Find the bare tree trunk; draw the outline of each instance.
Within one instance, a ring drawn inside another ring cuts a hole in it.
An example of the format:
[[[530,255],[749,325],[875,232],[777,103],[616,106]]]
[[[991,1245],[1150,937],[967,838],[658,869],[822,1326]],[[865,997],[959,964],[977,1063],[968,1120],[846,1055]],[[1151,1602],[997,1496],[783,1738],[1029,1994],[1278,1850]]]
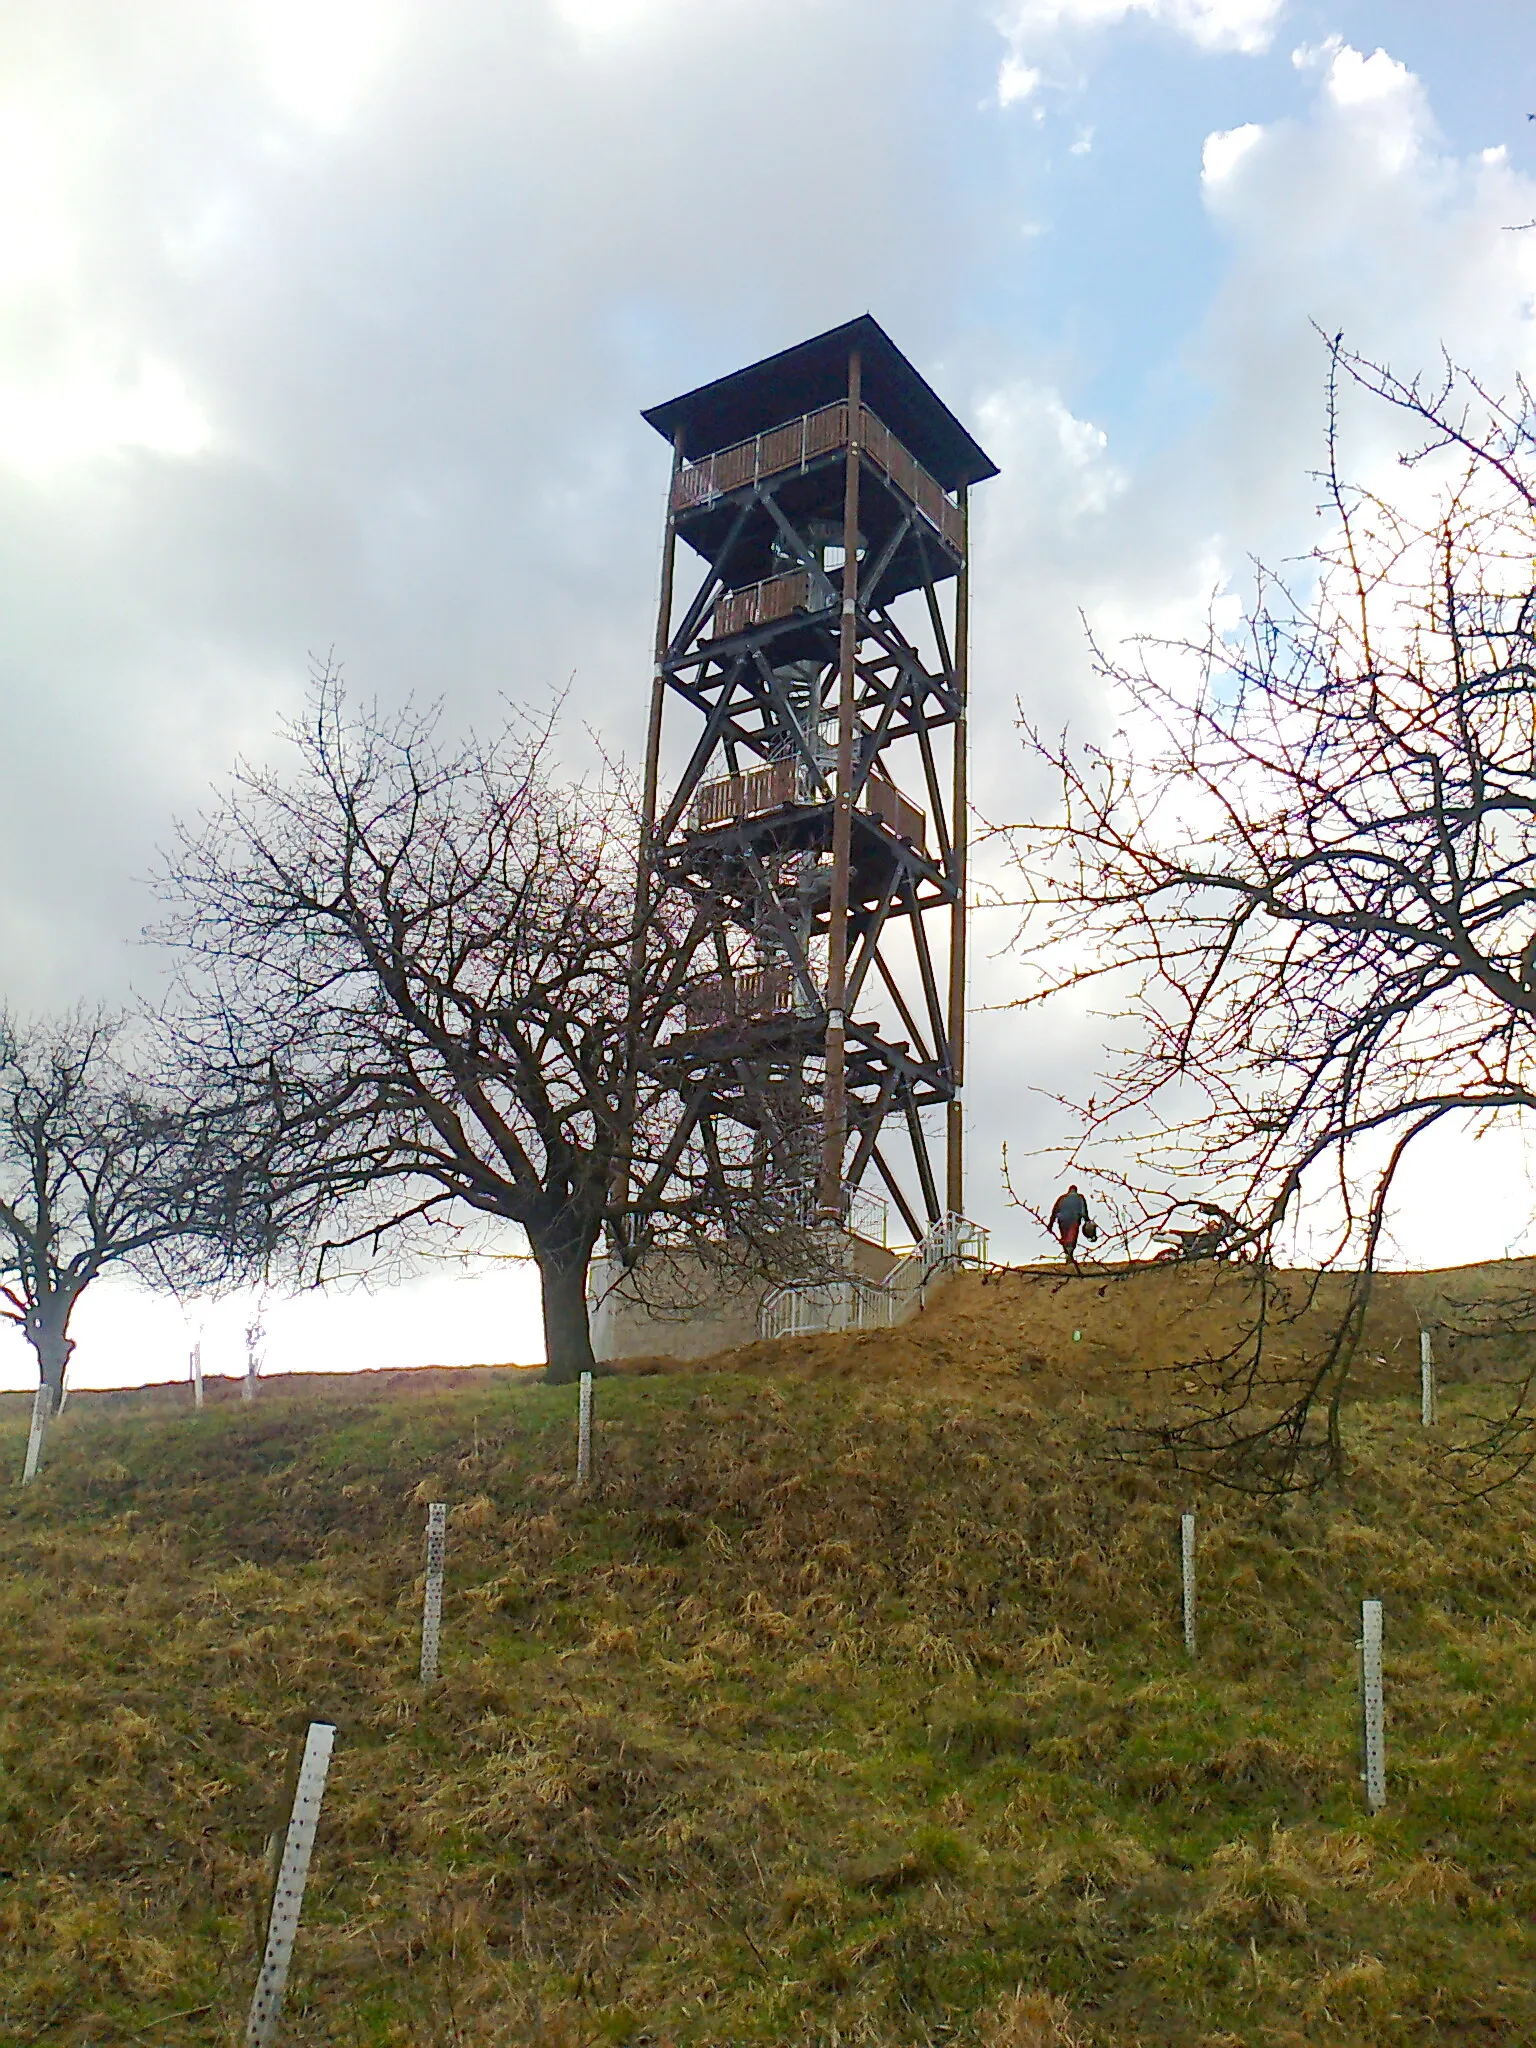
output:
[[[38,1360],[41,1382],[49,1388],[51,1395],[50,1416],[57,1416],[63,1403],[66,1367],[75,1345],[67,1335],[67,1323],[74,1304],[72,1296],[55,1294],[46,1295],[28,1314],[24,1330]]]
[[[547,1365],[545,1379],[550,1384],[574,1384],[581,1372],[595,1370],[586,1294],[587,1276],[595,1234],[558,1225],[551,1233],[529,1238],[540,1273]]]
[[[23,1329],[39,1362],[40,1384],[34,1408],[22,1483],[31,1483],[42,1465],[48,1425],[62,1411],[65,1370],[74,1345],[65,1332],[74,1297],[55,1293],[45,1295],[40,1303],[27,1311]]]

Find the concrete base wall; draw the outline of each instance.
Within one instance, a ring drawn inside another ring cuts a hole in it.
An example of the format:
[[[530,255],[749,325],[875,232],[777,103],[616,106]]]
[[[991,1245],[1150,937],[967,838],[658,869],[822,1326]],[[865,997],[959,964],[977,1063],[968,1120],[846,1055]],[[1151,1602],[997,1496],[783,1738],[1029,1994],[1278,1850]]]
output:
[[[587,1285],[593,1349],[601,1363],[651,1356],[691,1360],[757,1340],[761,1305],[772,1284],[731,1272],[723,1262],[706,1261],[696,1253],[668,1253],[650,1261],[639,1285],[627,1278],[616,1260],[594,1259]],[[851,1235],[848,1241],[849,1270],[859,1278],[884,1283],[901,1255],[866,1239]]]

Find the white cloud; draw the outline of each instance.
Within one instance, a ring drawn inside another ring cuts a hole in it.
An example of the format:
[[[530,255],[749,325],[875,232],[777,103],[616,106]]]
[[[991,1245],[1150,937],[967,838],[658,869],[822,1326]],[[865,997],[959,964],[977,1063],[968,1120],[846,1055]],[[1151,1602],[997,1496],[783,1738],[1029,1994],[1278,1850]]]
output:
[[[132,448],[175,457],[200,453],[211,441],[210,425],[184,371],[131,322],[101,316],[92,275],[103,254],[94,237],[93,190],[111,127],[83,94],[74,105],[47,109],[14,101],[0,107],[0,466],[34,479],[45,479],[67,466]]]
[[[1536,192],[1499,151],[1452,154],[1437,130],[1421,80],[1385,51],[1366,55],[1335,38],[1300,54],[1318,82],[1304,114],[1268,124],[1248,123],[1206,137],[1201,170],[1202,201],[1224,245],[1224,279],[1185,346],[1185,364],[1209,394],[1208,413],[1185,450],[1177,490],[1198,506],[1203,528],[1217,532],[1220,562],[1240,566],[1252,553],[1280,563],[1316,541],[1326,365],[1320,334],[1343,333],[1348,344],[1405,372],[1436,369],[1442,345],[1500,389],[1536,368],[1536,248],[1506,227],[1536,216]],[[1345,388],[1343,460],[1353,474],[1397,494],[1431,490],[1432,470],[1404,471],[1396,462],[1404,423]]]
[[[1243,158],[1262,138],[1264,131],[1258,124],[1249,123],[1229,131],[1218,131],[1207,137],[1202,150],[1202,177],[1207,189],[1228,180]]]
[[[630,33],[650,25],[673,4],[676,0],[555,0],[556,15],[580,36],[595,38]]]
[[[173,815],[193,809],[241,747],[258,752],[302,689],[309,651],[336,647],[361,691],[448,697],[452,719],[494,721],[499,697],[576,686],[571,725],[632,749],[645,717],[634,658],[648,643],[665,449],[638,418],[639,407],[871,304],[918,354],[945,339],[961,244],[939,231],[955,139],[922,111],[950,32],[920,0],[783,0],[774,37],[748,32],[758,0],[654,0],[628,7],[558,0],[364,1],[84,1],[73,11],[22,0],[0,19],[0,674],[9,719],[0,775],[0,942],[10,1000],[47,1006],[154,982],[156,954],[132,943],[152,908],[142,884]],[[822,142],[834,123],[849,188],[870,194],[851,273],[845,239],[778,225],[825,218],[829,174]],[[774,149],[733,151],[721,177],[699,176],[699,135],[726,110],[773,121]],[[653,38],[665,62],[572,65],[580,30],[625,51]]]
[[[587,55],[600,55],[630,46],[637,39],[662,28],[671,28],[676,17],[687,8],[707,9],[717,22],[722,13],[739,12],[756,5],[758,0],[553,0],[554,14]]]
[[[1327,95],[1334,108],[1353,123],[1361,139],[1368,139],[1386,173],[1394,174],[1410,164],[1428,138],[1432,126],[1427,100],[1419,80],[1404,66],[1379,49],[1368,58],[1346,46],[1338,50],[1327,75]]]
[[[1017,0],[999,21],[1014,53],[1065,31],[1108,28],[1137,13],[1184,36],[1204,50],[1259,54],[1268,49],[1285,0]]]
[[[82,363],[72,375],[12,384],[0,379],[0,462],[29,478],[44,480],[69,465],[133,449],[182,459],[205,451],[213,440],[210,423],[184,380],[172,366],[150,359],[139,362],[125,375],[115,374],[108,364]]]
[[[998,103],[1004,107],[1025,100],[1035,93],[1041,82],[1042,75],[1038,69],[1025,64],[1018,58],[1010,55],[1004,59],[998,73],[997,92]]]
[[[1341,107],[1360,106],[1368,103],[1418,94],[1418,83],[1405,64],[1391,58],[1380,47],[1369,57],[1342,43],[1334,51],[1328,74],[1327,89],[1330,98]]]
[[[405,26],[405,0],[247,0],[245,23],[265,83],[279,107],[319,130],[336,130],[348,123],[388,64]]]
[[[62,141],[56,130],[37,115],[13,104],[0,110],[0,295],[6,298],[66,275],[74,262],[75,247],[64,186]]]
[[[1136,14],[1190,40],[1200,51],[1260,54],[1270,46],[1276,20],[1286,0],[1013,0],[1013,4],[994,18],[1009,47],[997,71],[997,103],[1004,108],[1034,96],[1045,74],[1038,60],[1072,33],[1111,29]]]
[[[1085,513],[1100,512],[1126,485],[1125,475],[1108,459],[1108,436],[1102,428],[1073,414],[1055,389],[1028,382],[1016,382],[984,396],[975,407],[977,434],[1007,476],[1028,477],[1038,499],[1037,510],[1058,521],[1072,521]]]
[[[1204,144],[1202,186],[1206,208],[1227,239],[1228,273],[1206,325],[1205,356],[1218,348],[1236,389],[1255,371],[1272,394],[1294,389],[1297,402],[1314,402],[1317,342],[1312,322],[1402,366],[1433,364],[1442,343],[1504,385],[1534,367],[1530,293],[1536,282],[1536,251],[1506,229],[1536,212],[1536,193],[1500,149],[1454,156],[1437,131],[1422,81],[1384,50],[1365,54],[1336,39],[1305,54],[1321,75],[1316,98],[1306,116],[1212,134]]]
[[[1317,44],[1304,44],[1293,49],[1291,56],[1292,65],[1298,69],[1310,69],[1332,61],[1333,56],[1343,45],[1343,37],[1336,33],[1328,36]]]

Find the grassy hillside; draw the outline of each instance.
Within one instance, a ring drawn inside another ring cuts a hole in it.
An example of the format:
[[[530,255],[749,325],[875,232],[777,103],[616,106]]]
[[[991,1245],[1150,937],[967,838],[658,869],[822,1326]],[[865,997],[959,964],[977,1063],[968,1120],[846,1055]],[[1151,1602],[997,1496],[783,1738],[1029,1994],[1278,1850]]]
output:
[[[1109,1340],[1078,1375],[1020,1333],[1045,1298],[964,1283],[904,1333],[752,1350],[723,1367],[603,1382],[597,1493],[573,1496],[574,1396],[508,1372],[280,1384],[193,1418],[182,1397],[81,1398],[56,1430],[41,1483],[0,1493],[0,2044],[236,2041],[254,1973],[264,1850],[291,1732],[316,1714],[341,1725],[283,2037],[304,2044],[975,2043],[1007,2048],[1536,2041],[1536,1543],[1529,1483],[1471,1509],[1439,1505],[1405,1367],[1350,1417],[1357,1469],[1348,1496],[1271,1508],[1201,1501],[1202,1657],[1190,1669],[1178,1635],[1176,1494],[1097,1457],[1102,1419],[1118,1399]],[[1368,1819],[1358,1783],[1354,1642],[1362,1593],[1387,1602],[1390,1806]],[[452,1501],[443,1683],[424,1695],[415,1678],[424,1502]],[[0,1471],[20,1469],[25,1404],[0,1403]],[[1100,1299],[1085,1282],[1064,1305],[1063,1347]]]

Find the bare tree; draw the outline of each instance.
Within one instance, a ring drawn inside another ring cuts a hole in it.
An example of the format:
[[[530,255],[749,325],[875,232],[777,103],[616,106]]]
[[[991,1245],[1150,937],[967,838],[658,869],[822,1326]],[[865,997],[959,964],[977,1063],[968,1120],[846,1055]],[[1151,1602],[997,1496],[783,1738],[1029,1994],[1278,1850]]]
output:
[[[605,1230],[629,1257],[677,1243],[721,1246],[766,1265],[793,1230],[792,1204],[750,1139],[729,1158],[682,1113],[657,1055],[682,1006],[689,946],[657,910],[636,914],[636,810],[621,778],[578,787],[549,772],[550,730],[520,717],[492,743],[441,744],[435,712],[352,710],[333,670],[318,675],[292,775],[241,768],[225,805],[183,840],[164,881],[176,908],[165,932],[189,957],[182,1032],[200,1070],[244,1099],[248,1159],[265,1188],[270,1229],[302,1242],[311,1281],[383,1255],[409,1259],[431,1244],[460,1244],[471,1221],[516,1227],[540,1269],[549,1378],[566,1381],[593,1364],[585,1292],[590,1258]]]
[[[126,1268],[154,1282],[210,1280],[235,1257],[241,1228],[231,1221],[240,1204],[227,1127],[218,1114],[138,1077],[121,1055],[129,1030],[122,1017],[78,1010],[58,1019],[28,1023],[0,1012],[0,1288],[6,1317],[21,1328],[35,1354],[50,1413],[59,1408],[73,1342],[68,1332],[74,1309],[90,1284],[110,1267]]]
[[[1504,402],[1448,364],[1438,381],[1404,380],[1332,342],[1325,540],[1288,580],[1261,571],[1257,599],[1238,631],[1212,629],[1197,643],[1141,642],[1131,663],[1099,657],[1121,720],[1110,740],[1081,749],[1031,738],[1059,769],[1065,800],[1060,823],[1016,835],[1033,938],[1047,961],[1032,1002],[1103,981],[1132,1027],[1115,1069],[1084,1111],[1074,1165],[1104,1158],[1119,1178],[1127,1221],[1147,1224],[1194,1191],[1240,1221],[1222,1247],[1257,1254],[1252,1335],[1211,1374],[1212,1400],[1159,1438],[1178,1457],[1236,1482],[1282,1488],[1312,1482],[1341,1468],[1340,1410],[1402,1162],[1436,1127],[1519,1120],[1536,1105],[1536,420],[1525,388]],[[1270,1266],[1304,1202],[1310,1230],[1331,1232],[1323,1258],[1354,1274],[1332,1340],[1302,1366],[1273,1372],[1289,1323]],[[1396,409],[1412,434],[1390,493],[1349,483],[1341,472],[1338,398],[1352,387]],[[1495,1430],[1507,1470],[1529,1446]]]

